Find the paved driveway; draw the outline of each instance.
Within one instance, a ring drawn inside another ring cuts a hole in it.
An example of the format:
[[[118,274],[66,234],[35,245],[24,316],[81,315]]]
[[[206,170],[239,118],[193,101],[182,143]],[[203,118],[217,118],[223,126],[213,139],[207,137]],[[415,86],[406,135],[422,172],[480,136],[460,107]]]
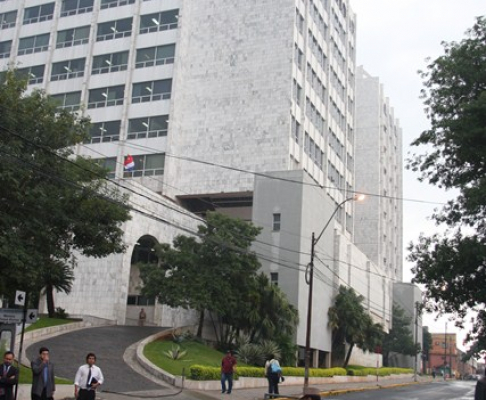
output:
[[[28,347],[26,352],[29,359],[33,360],[38,354],[38,349],[43,346],[49,348],[51,359],[55,366],[55,375],[73,380],[78,367],[83,364],[87,353],[94,352],[97,356],[97,365],[102,369],[105,379],[104,390],[123,392],[142,391],[160,389],[159,385],[139,374],[123,361],[123,355],[126,349],[131,345],[149,336],[168,328],[156,327],[117,326],[89,328],[68,333],[38,342]]]

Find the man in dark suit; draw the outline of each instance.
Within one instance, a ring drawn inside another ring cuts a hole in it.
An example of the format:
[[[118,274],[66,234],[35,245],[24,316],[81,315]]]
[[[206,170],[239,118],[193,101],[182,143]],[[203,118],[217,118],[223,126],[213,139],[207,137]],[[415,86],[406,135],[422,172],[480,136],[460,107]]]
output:
[[[35,360],[31,362],[32,374],[33,374],[31,396],[32,400],[52,400],[55,391],[54,370],[54,366],[49,359],[49,350],[42,346],[39,351],[39,357]]]
[[[482,376],[478,381],[476,385],[475,394],[474,400],[486,400],[486,376]]]
[[[0,400],[13,400],[14,396],[14,387],[18,382],[18,369],[12,365],[14,358],[14,353],[10,351],[4,352],[3,362],[0,366]]]

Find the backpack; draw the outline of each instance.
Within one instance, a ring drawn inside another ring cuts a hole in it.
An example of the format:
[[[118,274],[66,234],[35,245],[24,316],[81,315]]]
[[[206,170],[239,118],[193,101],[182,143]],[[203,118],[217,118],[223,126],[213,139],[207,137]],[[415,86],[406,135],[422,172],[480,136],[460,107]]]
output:
[[[270,361],[270,371],[271,373],[280,374],[282,372],[281,368],[278,363]]]

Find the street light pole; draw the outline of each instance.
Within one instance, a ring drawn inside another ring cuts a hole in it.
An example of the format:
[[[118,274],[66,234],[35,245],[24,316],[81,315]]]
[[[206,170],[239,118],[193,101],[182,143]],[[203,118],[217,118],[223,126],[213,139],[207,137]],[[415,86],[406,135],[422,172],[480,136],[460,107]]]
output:
[[[308,386],[309,382],[310,355],[311,351],[310,346],[311,337],[312,315],[313,286],[314,268],[315,246],[319,241],[327,228],[342,205],[351,200],[360,201],[364,199],[365,195],[356,195],[346,199],[339,203],[336,207],[316,239],[314,231],[312,234],[311,251],[311,258],[306,270],[306,282],[309,286],[308,296],[307,317],[306,333],[305,354],[304,388]]]

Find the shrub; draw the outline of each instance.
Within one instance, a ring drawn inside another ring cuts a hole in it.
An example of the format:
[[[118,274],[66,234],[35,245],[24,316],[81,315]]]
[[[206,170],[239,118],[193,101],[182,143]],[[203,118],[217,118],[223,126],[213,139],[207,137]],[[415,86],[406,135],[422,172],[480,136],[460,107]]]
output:
[[[265,357],[259,345],[251,343],[245,343],[240,345],[238,349],[238,359],[242,362],[246,364],[253,365],[264,365]]]
[[[178,346],[172,346],[172,348],[171,349],[164,352],[162,353],[165,355],[170,359],[175,360],[179,360],[183,358],[187,353],[187,351],[185,351],[181,350],[180,346],[176,345]]]
[[[404,374],[413,373],[413,370],[408,368],[395,368],[383,367],[378,369],[374,368],[362,367],[352,367],[347,369],[347,375],[352,376],[363,376],[374,375],[383,376],[388,376],[394,374]]]
[[[56,318],[63,319],[67,319],[68,317],[68,313],[65,311],[66,310],[60,307],[57,307],[55,310],[54,317]]]

